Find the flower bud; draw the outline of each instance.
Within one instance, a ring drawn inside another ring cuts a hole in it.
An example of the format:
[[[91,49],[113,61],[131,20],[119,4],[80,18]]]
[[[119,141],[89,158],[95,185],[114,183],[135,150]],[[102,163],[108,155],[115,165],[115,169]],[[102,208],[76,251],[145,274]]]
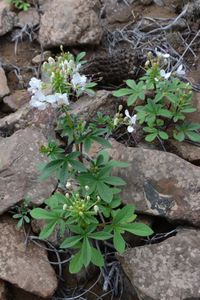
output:
[[[71,183],[69,182],[66,183],[66,188],[69,189],[72,187]]]
[[[79,196],[79,193],[77,193],[75,194],[76,198],[79,198],[80,194]]]
[[[114,122],[114,126],[117,126],[119,122],[119,119],[117,118],[115,118],[113,124]]]
[[[49,57],[48,60],[49,64],[54,64],[55,62],[55,60],[51,57]]]
[[[96,214],[98,213],[99,209],[98,205],[95,205],[93,208]]]
[[[123,105],[119,105],[118,110],[119,112],[122,111],[123,107]]]
[[[65,195],[66,198],[69,198],[70,196],[69,192],[68,194],[67,192]]]
[[[88,196],[86,198],[88,202],[90,200],[90,196]]]
[[[100,196],[97,195],[96,199],[97,197],[97,201],[100,201],[101,200]]]
[[[64,204],[63,206],[63,210],[67,210],[67,204]]]
[[[89,190],[89,186],[87,184],[85,187],[86,192],[87,191]]]
[[[79,216],[83,216],[83,212],[81,211],[77,214],[79,214]]]

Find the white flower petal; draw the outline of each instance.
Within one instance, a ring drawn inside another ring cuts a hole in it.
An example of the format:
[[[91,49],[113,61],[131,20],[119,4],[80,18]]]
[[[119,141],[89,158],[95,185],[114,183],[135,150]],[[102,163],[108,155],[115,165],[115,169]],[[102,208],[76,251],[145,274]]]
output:
[[[133,115],[131,118],[131,122],[132,124],[136,124],[137,116],[138,115]]]
[[[176,71],[176,74],[179,75],[185,75],[186,73],[184,69],[183,70],[183,65],[181,64]]]
[[[135,130],[134,129],[133,127],[129,125],[127,128],[127,130],[130,134],[131,133]]]
[[[131,118],[130,115],[129,111],[128,110],[127,108],[125,111],[125,115],[129,118]]]

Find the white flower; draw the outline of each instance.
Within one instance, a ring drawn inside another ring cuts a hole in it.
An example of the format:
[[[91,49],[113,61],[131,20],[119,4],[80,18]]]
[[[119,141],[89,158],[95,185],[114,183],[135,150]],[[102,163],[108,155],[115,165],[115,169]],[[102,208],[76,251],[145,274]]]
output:
[[[50,64],[54,64],[55,62],[55,60],[51,57],[48,58],[48,63]]]
[[[28,91],[32,92],[33,94],[37,92],[37,91],[42,89],[42,81],[34,77],[32,78],[31,79],[29,83],[30,87],[29,86]]]
[[[163,53],[157,50],[157,48],[155,48],[155,52],[157,57],[165,58],[169,58],[171,56],[167,53]]]
[[[98,205],[94,205],[93,209],[94,207],[94,212],[97,214],[99,210],[99,209]]]
[[[167,80],[169,79],[172,73],[173,72],[165,72],[165,71],[163,68],[160,72],[160,76]]]
[[[69,105],[68,94],[66,93],[62,94],[60,93],[56,93],[55,95],[57,100],[57,104],[58,106],[63,104],[68,105]]]
[[[180,75],[184,76],[186,73],[184,69],[182,63],[178,68],[175,73],[177,74],[175,75],[179,75],[182,76]]]
[[[136,124],[137,116],[136,114],[132,116],[130,116],[129,112],[126,108],[125,113],[126,117],[128,118],[129,126],[128,125],[127,130],[130,134],[131,133],[134,131],[134,126],[132,126]]]
[[[81,75],[78,73],[74,73],[72,77],[71,82],[74,88],[77,89],[77,87],[83,87],[85,86],[87,81],[87,77],[85,75]]]

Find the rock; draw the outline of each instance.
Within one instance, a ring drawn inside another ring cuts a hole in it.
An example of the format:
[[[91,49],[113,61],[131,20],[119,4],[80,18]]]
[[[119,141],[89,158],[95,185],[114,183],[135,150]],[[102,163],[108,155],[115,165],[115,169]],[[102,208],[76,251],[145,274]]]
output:
[[[26,128],[26,129],[18,131],[11,136],[0,141],[0,215],[4,212],[24,198],[29,197],[33,203],[40,204],[51,195],[55,188],[56,184],[56,180],[50,179],[46,181],[39,181],[38,176],[37,165],[47,161],[46,157],[40,154],[39,151],[41,145],[48,143],[42,133],[37,130]]]
[[[31,242],[25,247],[24,240],[24,235],[23,231],[16,230],[16,221],[12,219],[7,217],[3,217],[0,221],[0,233],[1,231],[0,240],[0,278],[9,282],[24,290],[37,295],[45,298],[52,296],[52,295],[57,287],[57,281],[55,273],[53,269],[50,265],[48,261],[47,254],[45,250]]]
[[[118,256],[124,271],[129,278],[134,288],[137,292],[139,300],[186,300],[191,299],[196,300],[200,299],[199,279],[200,273],[199,265],[200,261],[200,232],[197,230],[188,229],[186,230],[182,230],[175,236],[168,239],[163,242],[156,244],[128,249],[123,256]]]
[[[8,113],[17,111],[19,109],[25,104],[29,102],[30,100],[30,96],[27,90],[16,90],[10,95],[3,98],[3,105],[1,109],[1,111]]]
[[[32,7],[31,7],[26,11],[20,11],[18,14],[17,19],[16,17],[15,27],[19,27],[22,28],[27,25],[32,28],[38,26],[40,22],[40,17],[36,8]]]
[[[127,6],[128,0],[126,4],[124,1],[112,0],[104,0],[103,3],[103,7],[101,13],[101,18],[107,22],[105,23],[112,24],[119,23],[123,23],[128,22],[132,15],[132,10],[129,4]]]
[[[194,145],[186,142],[181,142],[181,143],[175,140],[169,140],[168,142],[169,146],[168,150],[176,154],[182,158],[192,163],[200,165],[200,148],[199,146],[195,146],[195,142]]]
[[[15,300],[44,300],[45,299],[43,298],[40,297],[25,291],[21,289],[16,287],[16,286],[9,284],[11,286],[7,287],[9,288],[9,294],[10,298],[8,300],[12,299]],[[46,299],[45,300],[51,300],[52,298],[52,297],[50,298],[44,298]]]
[[[90,44],[91,45],[95,45],[99,44],[102,36],[102,27],[101,27],[97,12],[101,8],[98,8],[99,4],[98,0],[53,0],[49,2],[41,18],[40,28],[39,33],[39,41],[44,48],[50,47],[61,46],[59,45],[68,46],[74,46]]]
[[[167,217],[168,219],[173,221],[177,220],[186,221],[198,226],[200,226],[200,169],[175,155],[167,152],[138,148],[127,148],[123,145],[113,141],[113,149],[109,149],[109,153],[114,159],[131,163],[128,168],[123,168],[115,170],[115,175],[122,177],[126,181],[127,185],[122,190],[122,198],[125,203],[135,203],[138,212]]]
[[[153,3],[153,0],[140,0],[141,4],[145,5],[149,5]]]
[[[89,120],[95,116],[97,112],[100,112],[107,115],[113,116],[117,112],[117,108],[119,104],[115,97],[111,94],[113,93],[105,90],[99,90],[93,97],[83,96],[76,102],[71,104],[71,113],[76,115],[78,114],[84,119],[89,121]]]
[[[32,59],[32,63],[34,64],[38,64],[37,65],[42,63],[48,59],[52,54],[51,51],[45,51],[41,54],[39,54]]]
[[[5,283],[4,281],[0,280],[0,300],[7,300],[6,294],[7,294]]]
[[[0,36],[2,36],[11,31],[14,25],[14,21],[15,13],[11,12],[10,9],[10,4],[8,2],[4,1],[0,1]]]
[[[9,94],[10,92],[10,91],[7,84],[7,79],[4,71],[3,68],[0,67],[0,100],[5,96]],[[1,6],[1,1],[0,4]]]
[[[55,138],[55,134],[54,125],[57,114],[56,108],[50,107],[42,111],[40,111],[36,109],[31,108],[29,104],[22,106],[18,111],[17,111],[1,119],[0,120],[0,136],[2,136],[6,137],[11,135],[17,130],[22,129],[28,127],[39,128],[42,132],[46,138]]]

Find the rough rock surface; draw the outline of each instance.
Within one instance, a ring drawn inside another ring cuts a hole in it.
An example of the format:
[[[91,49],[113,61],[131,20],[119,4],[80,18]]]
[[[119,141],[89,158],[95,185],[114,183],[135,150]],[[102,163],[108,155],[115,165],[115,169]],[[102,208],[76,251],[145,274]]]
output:
[[[96,113],[99,112],[112,116],[116,113],[118,105],[118,103],[112,93],[105,90],[100,90],[92,97],[84,96],[82,97],[76,102],[71,105],[71,112],[76,115],[80,113],[80,116],[86,120],[90,120],[92,117],[96,116]]]
[[[11,12],[10,9],[10,4],[8,2],[0,0],[0,36],[2,36],[12,30],[12,29],[14,25],[14,21],[15,13]]]
[[[18,202],[26,197],[30,197],[35,204],[41,204],[45,199],[49,197],[54,190],[57,182],[53,179],[45,181],[38,181],[38,172],[36,168],[39,163],[43,163],[47,161],[45,157],[39,153],[39,149],[42,144],[46,144],[46,140],[42,133],[37,130],[27,128],[24,130],[19,130],[11,136],[0,141],[0,151],[1,155],[0,160],[0,214],[1,214]]]
[[[34,27],[38,25],[40,21],[40,18],[36,8],[32,7],[31,7],[26,11],[20,11],[16,19],[15,26],[18,27],[22,28],[26,25],[28,25],[30,27]]]
[[[4,112],[14,112],[24,105],[25,104],[30,101],[30,96],[27,90],[17,90],[10,95],[3,98],[3,104],[4,104],[1,110]]]
[[[137,210],[143,213],[147,213],[153,215],[157,215],[166,217],[172,220],[183,220],[199,226],[200,224],[200,169],[196,166],[195,166],[173,154],[161,151],[138,148],[127,148],[123,145],[113,141],[113,149],[109,150],[110,154],[114,159],[129,162],[130,166],[127,168],[116,169],[115,173],[124,179],[128,184],[122,189],[122,199],[127,203],[132,203],[136,204]]]
[[[5,96],[9,94],[10,91],[7,84],[7,79],[4,71],[3,68],[0,67],[0,100]],[[1,6],[1,1],[0,4]]]
[[[189,299],[196,300],[200,299],[200,292],[199,283],[200,271],[199,267],[200,261],[200,231],[187,229],[186,230],[182,230],[174,237],[168,239],[161,243],[157,244],[133,248],[126,251],[123,256],[118,256],[122,264],[124,271],[129,278],[138,295],[140,300],[187,300]]]
[[[181,142],[181,143],[175,140],[169,140],[169,151],[171,151],[179,156],[184,159],[195,164],[200,165],[200,147],[197,145],[190,144],[186,142]]]
[[[102,34],[102,30],[97,12],[99,11],[99,0],[52,0],[45,8],[44,15],[42,15],[41,19],[39,35],[39,40],[43,47],[51,47],[58,46],[62,45],[67,46],[84,45],[89,44],[95,45],[100,43],[101,38]]]
[[[0,233],[1,231],[0,240],[0,278],[9,282],[29,292],[45,298],[51,296],[54,292],[57,286],[57,281],[56,276],[53,269],[49,264],[47,256],[46,251],[32,243],[28,243],[27,248],[24,244],[24,235],[23,231],[16,230],[16,221],[12,219],[7,217],[3,217],[0,221]]]
[[[40,111],[36,109],[31,108],[29,104],[27,104],[22,107],[14,113],[8,115],[1,119],[0,120],[0,136],[4,136],[5,137],[9,136],[15,132],[17,130],[22,129],[28,127],[39,128],[47,139],[48,137],[54,138],[55,134],[54,127],[55,120],[57,113],[55,108],[50,107],[42,111]]]

